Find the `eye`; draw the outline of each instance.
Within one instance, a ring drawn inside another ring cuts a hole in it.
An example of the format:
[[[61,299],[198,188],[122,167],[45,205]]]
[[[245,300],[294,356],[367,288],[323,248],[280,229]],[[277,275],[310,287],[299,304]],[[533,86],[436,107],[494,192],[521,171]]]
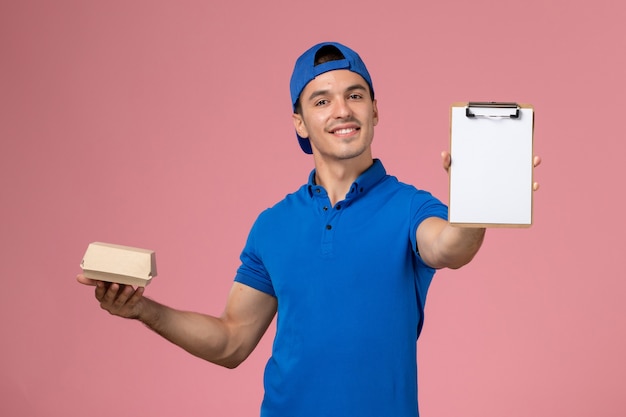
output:
[[[349,95],[349,98],[352,100],[358,100],[363,98],[363,95],[358,93],[353,93]]]
[[[315,106],[322,106],[328,103],[328,100],[324,99],[322,99],[315,102]]]

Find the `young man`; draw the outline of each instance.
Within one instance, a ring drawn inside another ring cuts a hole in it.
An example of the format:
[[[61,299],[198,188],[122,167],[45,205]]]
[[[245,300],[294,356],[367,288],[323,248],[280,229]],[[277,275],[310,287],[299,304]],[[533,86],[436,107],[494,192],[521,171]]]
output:
[[[421,328],[426,293],[436,268],[459,268],[470,261],[480,248],[486,230],[452,227],[446,220],[447,208],[433,196],[387,175],[381,162],[372,158],[371,144],[379,117],[371,77],[358,54],[337,42],[314,45],[297,60],[290,84],[295,131],[302,150],[313,155],[315,166],[307,184],[259,216],[250,233],[224,313],[219,317],[172,309],[143,296],[143,289],[93,281],[79,275],[78,282],[96,286],[96,296],[102,308],[121,317],[138,319],[165,338],[197,356],[226,367],[236,367],[251,353],[278,311],[277,329],[272,354],[265,371],[265,396],[260,410],[263,417],[373,416],[418,417],[416,343]],[[445,169],[451,164],[449,154],[442,154]]]

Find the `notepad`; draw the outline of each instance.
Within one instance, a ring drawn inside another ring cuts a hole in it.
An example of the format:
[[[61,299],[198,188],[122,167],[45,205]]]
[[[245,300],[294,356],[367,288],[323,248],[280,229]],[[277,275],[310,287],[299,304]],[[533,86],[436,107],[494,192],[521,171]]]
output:
[[[468,227],[528,227],[532,225],[534,108],[530,105],[496,102],[470,102],[468,103],[456,103],[451,106],[451,118],[450,151],[451,155],[450,180],[449,219],[451,224]]]

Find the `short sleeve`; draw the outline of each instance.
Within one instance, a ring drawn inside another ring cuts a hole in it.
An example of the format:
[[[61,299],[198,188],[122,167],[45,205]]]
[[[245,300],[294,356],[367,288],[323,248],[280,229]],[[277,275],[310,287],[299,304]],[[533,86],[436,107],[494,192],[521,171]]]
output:
[[[413,249],[417,252],[418,248],[417,246],[416,235],[417,229],[423,220],[432,217],[437,217],[447,221],[448,217],[448,207],[428,192],[420,190],[418,190],[413,197],[410,210],[411,219],[410,238]]]
[[[237,271],[234,282],[238,282],[275,297],[276,296],[271,279],[262,261],[259,248],[258,229],[258,220],[251,230],[244,248],[240,256],[241,264]]]

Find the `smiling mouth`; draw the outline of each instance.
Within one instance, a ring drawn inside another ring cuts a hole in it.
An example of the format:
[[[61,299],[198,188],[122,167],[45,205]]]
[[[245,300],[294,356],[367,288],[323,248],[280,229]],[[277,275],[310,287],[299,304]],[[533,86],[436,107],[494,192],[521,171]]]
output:
[[[332,131],[333,134],[338,135],[347,135],[352,133],[358,130],[358,128],[341,128],[343,129],[339,129]]]

